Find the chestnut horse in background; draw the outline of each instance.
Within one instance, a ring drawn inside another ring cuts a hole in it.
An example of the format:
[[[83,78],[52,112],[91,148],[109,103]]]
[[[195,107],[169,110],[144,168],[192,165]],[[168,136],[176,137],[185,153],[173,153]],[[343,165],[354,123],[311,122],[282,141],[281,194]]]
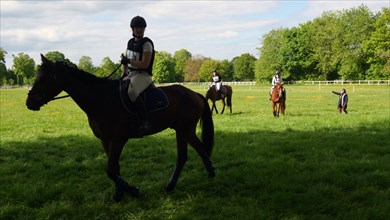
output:
[[[218,113],[218,111],[215,104],[216,101],[221,100],[222,102],[222,109],[221,114],[223,114],[225,109],[225,105],[227,105],[229,107],[230,111],[231,114],[232,112],[232,96],[233,90],[232,92],[232,87],[227,85],[222,85],[220,89],[223,95],[223,98],[221,95],[215,88],[215,85],[214,85],[210,87],[206,94],[206,100],[210,99],[212,102],[211,112],[213,112],[213,109],[215,109],[217,115]],[[225,97],[226,99],[226,104],[225,101]]]
[[[279,113],[281,112],[284,115],[286,107],[286,95],[284,91],[283,93],[283,82],[281,83],[277,83],[273,89],[271,95],[272,106],[273,112],[274,117],[279,117]]]
[[[100,139],[108,159],[106,171],[107,175],[115,184],[115,192],[112,198],[115,202],[120,201],[124,195],[139,196],[139,189],[127,183],[121,176],[119,160],[124,146],[129,138],[142,138],[137,132],[139,124],[138,116],[127,111],[123,105],[119,89],[120,81],[97,77],[94,75],[70,66],[63,62],[53,62],[41,55],[42,63],[34,83],[28,94],[26,102],[28,109],[37,111],[63,91],[67,92],[76,103],[86,114],[91,128],[95,136]],[[209,177],[216,176],[210,158],[214,142],[214,128],[211,111],[208,102],[202,95],[180,85],[159,87],[166,94],[169,104],[166,108],[148,113],[152,129],[146,135],[154,134],[169,128],[176,130],[177,157],[175,170],[165,187],[165,191],[172,191],[187,160],[187,149],[188,143],[194,148],[202,160]],[[201,124],[201,139],[197,138],[196,131],[197,125],[200,120]]]

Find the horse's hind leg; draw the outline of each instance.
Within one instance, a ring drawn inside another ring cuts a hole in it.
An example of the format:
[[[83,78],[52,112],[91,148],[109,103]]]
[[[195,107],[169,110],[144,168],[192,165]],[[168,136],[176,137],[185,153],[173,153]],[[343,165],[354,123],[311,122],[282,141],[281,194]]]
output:
[[[177,153],[176,166],[170,179],[165,188],[166,191],[168,192],[172,191],[175,187],[181,172],[187,160],[187,140],[185,134],[179,131],[176,131],[177,147]]]
[[[286,107],[285,103],[283,103],[281,109],[282,115],[286,114],[285,113],[285,109]]]
[[[209,177],[213,177],[215,176],[215,172],[210,159],[206,152],[203,149],[203,144],[195,134],[195,132],[191,139],[190,140],[189,142],[191,146],[195,149],[199,156],[201,157]]]

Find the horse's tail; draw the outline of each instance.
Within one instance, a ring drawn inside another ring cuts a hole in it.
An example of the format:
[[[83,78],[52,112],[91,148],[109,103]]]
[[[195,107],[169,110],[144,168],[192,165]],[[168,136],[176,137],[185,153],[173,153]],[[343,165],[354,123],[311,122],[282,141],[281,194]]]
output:
[[[228,91],[227,98],[227,106],[230,107],[232,106],[232,94],[233,92],[231,87],[229,86],[227,86]]]
[[[212,116],[212,111],[211,113],[210,107],[206,98],[199,94],[199,95],[202,99],[204,103],[204,107],[201,119],[201,123],[202,131],[201,137],[203,145],[208,156],[209,156],[210,158],[214,143],[214,128]]]

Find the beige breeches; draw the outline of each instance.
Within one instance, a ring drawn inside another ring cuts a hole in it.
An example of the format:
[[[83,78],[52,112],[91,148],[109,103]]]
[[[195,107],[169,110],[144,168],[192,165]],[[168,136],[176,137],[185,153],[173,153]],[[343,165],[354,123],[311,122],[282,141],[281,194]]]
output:
[[[149,75],[145,72],[133,72],[128,76],[124,78],[126,79],[130,78],[130,82],[128,90],[128,94],[131,101],[134,102],[141,93],[153,82],[151,76]]]

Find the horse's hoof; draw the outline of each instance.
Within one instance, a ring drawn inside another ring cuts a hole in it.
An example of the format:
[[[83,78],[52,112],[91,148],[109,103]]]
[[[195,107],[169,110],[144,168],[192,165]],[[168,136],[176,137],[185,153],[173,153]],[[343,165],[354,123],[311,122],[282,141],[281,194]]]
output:
[[[164,188],[166,193],[170,193],[174,191],[174,186],[172,186],[168,185]]]
[[[215,172],[213,171],[209,173],[208,172],[208,177],[211,178],[215,177]]]
[[[126,185],[123,189],[123,191],[129,194],[134,197],[138,198],[140,196],[140,192],[138,188],[134,186],[127,184]]]
[[[115,192],[112,197],[111,200],[113,203],[117,203],[121,201],[123,199],[124,195],[124,193],[122,192]]]

